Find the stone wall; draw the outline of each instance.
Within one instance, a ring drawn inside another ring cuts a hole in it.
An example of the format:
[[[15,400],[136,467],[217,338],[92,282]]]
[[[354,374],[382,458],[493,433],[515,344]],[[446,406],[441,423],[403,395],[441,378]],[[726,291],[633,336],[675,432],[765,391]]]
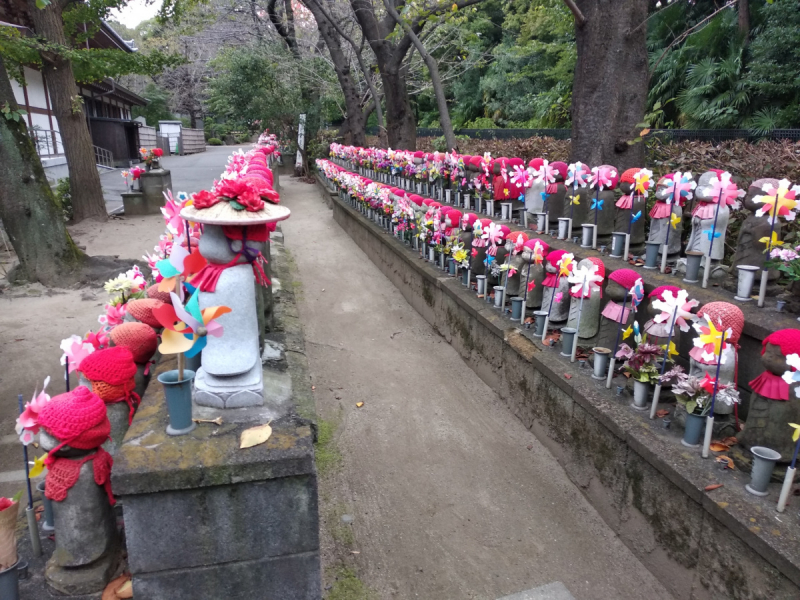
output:
[[[470,292],[457,280],[419,259],[419,254],[388,234],[319,184],[320,193],[333,210],[334,218],[422,316],[459,352],[465,362],[498,393],[511,411],[552,451],[568,474],[610,526],[654,575],[680,600],[787,600],[800,598],[800,522],[795,505],[779,517],[775,511],[776,492],[764,500],[750,495],[743,490],[749,474],[722,470],[679,444],[679,432],[657,428],[656,423],[628,408],[629,398],[620,403],[608,390],[555,351],[543,348],[531,335]],[[712,492],[704,492],[707,485],[719,482],[726,485]]]

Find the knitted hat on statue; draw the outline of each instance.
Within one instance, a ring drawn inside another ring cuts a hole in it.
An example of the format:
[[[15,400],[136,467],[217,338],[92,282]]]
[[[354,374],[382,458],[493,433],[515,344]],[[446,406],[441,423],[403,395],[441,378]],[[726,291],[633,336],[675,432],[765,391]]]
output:
[[[613,272],[609,275],[608,279],[618,284],[628,291],[634,286],[637,280],[642,277],[635,271],[631,269],[620,269]]]
[[[149,326],[143,323],[137,323],[130,322],[123,323],[113,328],[109,333],[109,337],[115,346],[127,348],[131,353],[133,357],[133,361],[138,364],[145,364],[152,358],[156,351],[158,343],[158,337],[154,330]]]
[[[171,303],[171,300],[169,292],[162,292],[158,290],[158,284],[154,284],[147,288],[146,293],[147,297],[151,299],[157,300],[161,302],[167,303]]]
[[[547,255],[546,259],[553,267],[557,267],[559,262],[566,253],[566,250],[555,250]]]
[[[528,240],[524,245],[534,251],[537,242],[539,243],[542,249],[542,254],[545,259],[548,255],[549,249],[549,245],[545,242],[538,238],[534,238]]]
[[[132,353],[128,348],[121,346],[114,346],[109,348],[97,351],[83,359],[78,370],[92,383],[92,389],[105,403],[127,402],[130,408],[129,415],[129,425],[140,397],[134,392],[135,386],[135,376],[137,369]]]
[[[744,315],[740,308],[730,303],[717,301],[705,304],[697,313],[699,318],[704,318],[707,314],[718,326],[721,321],[721,326],[726,331],[729,327],[732,331],[731,337],[727,339],[733,344],[737,344],[742,333],[745,320]]]
[[[453,227],[459,228],[463,214],[460,211],[454,208],[446,209],[448,210],[443,209],[443,217],[445,216],[449,217]]]
[[[126,305],[129,314],[138,321],[146,324],[156,329],[160,329],[161,325],[153,315],[153,309],[158,307],[165,303],[158,300],[148,298],[146,299],[137,299],[129,301]]]
[[[544,160],[541,158],[534,158],[529,161],[528,166],[528,167],[533,169],[538,170],[543,166]]]
[[[461,226],[463,228],[468,227],[472,227],[477,219],[477,215],[473,213],[466,213],[462,215]]]
[[[58,445],[50,452],[45,460],[48,469],[45,488],[47,497],[56,501],[62,501],[66,498],[68,490],[76,483],[80,475],[81,466],[89,460],[93,461],[95,483],[105,487],[110,503],[114,504],[110,483],[110,475],[113,462],[111,456],[100,447],[110,436],[110,423],[107,416],[105,403],[85,386],[79,386],[72,391],[53,397],[38,414],[39,425],[60,441]],[[65,445],[78,449],[88,450],[98,449],[95,453],[81,459],[75,460],[56,456],[55,453]]]
[[[749,384],[754,393],[773,400],[786,401],[790,400],[790,386],[781,376],[766,370],[753,380]],[[785,329],[774,332],[765,338],[762,343],[762,356],[765,352],[768,344],[774,345],[779,347],[784,358],[790,354],[800,354],[800,330],[794,329]]]
[[[521,244],[523,245],[528,242],[529,239],[526,233],[519,231],[515,231],[506,235],[506,240],[511,242],[515,244]]]
[[[663,294],[668,291],[672,292],[672,294],[675,298],[680,290],[680,287],[667,285],[668,286],[660,286],[654,289],[647,297],[652,299],[655,298],[663,301],[664,299]]]
[[[566,180],[568,169],[567,163],[560,161],[556,161],[549,164],[561,176],[562,180]]]
[[[620,178],[620,182],[634,184],[635,180],[634,175],[642,169],[636,168],[631,168],[622,173]]]

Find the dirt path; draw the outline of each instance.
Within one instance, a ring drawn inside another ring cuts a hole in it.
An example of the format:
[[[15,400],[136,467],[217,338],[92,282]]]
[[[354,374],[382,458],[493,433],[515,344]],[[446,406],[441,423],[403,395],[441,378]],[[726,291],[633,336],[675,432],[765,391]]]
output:
[[[577,600],[666,600],[672,597],[627,549],[573,485],[552,456],[501,403],[498,398],[404,299],[333,219],[314,187],[285,179],[283,200],[294,212],[284,224],[285,242],[298,266],[302,290],[300,308],[307,339],[306,348],[321,417],[338,423],[335,442],[343,457],[340,471],[321,478],[321,509],[328,531],[342,531],[341,513],[352,515],[354,540],[336,534],[339,559],[355,566],[362,580],[383,599],[493,599],[561,580]],[[329,546],[324,557],[328,567],[336,557]]]

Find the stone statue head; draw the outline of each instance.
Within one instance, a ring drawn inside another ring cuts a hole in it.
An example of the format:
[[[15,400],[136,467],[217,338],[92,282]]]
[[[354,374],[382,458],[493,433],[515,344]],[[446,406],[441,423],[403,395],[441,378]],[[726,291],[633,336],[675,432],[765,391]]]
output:
[[[720,177],[723,172],[722,170],[716,169],[704,173],[699,177],[696,190],[694,195],[696,200],[703,202],[716,202],[717,198],[713,196],[713,193],[711,192],[710,183],[712,179]]]
[[[778,188],[779,183],[777,179],[765,178],[752,182],[749,187],[746,195],[743,201],[743,206],[750,212],[754,213],[762,207],[762,204],[754,201],[755,196],[763,195],[763,186],[770,183],[774,188]]]
[[[653,302],[656,300],[664,300],[663,296],[664,292],[668,291],[672,292],[673,296],[677,294],[680,290],[680,287],[666,285],[668,286],[660,286],[654,289],[648,296],[646,309],[648,317],[653,318],[661,312],[653,307]]]
[[[781,376],[787,371],[792,369],[786,362],[786,357],[790,354],[800,354],[800,330],[794,329],[785,329],[774,332],[765,339],[762,344],[762,353],[761,357],[762,363],[765,369],[776,375]]]
[[[563,183],[566,178],[568,167],[567,163],[560,161],[556,161],[551,163],[551,167],[555,170],[555,183]]]
[[[670,188],[669,187],[674,180],[673,174],[668,174],[659,179],[657,184],[655,193],[656,199],[662,201],[666,202],[671,194]]]

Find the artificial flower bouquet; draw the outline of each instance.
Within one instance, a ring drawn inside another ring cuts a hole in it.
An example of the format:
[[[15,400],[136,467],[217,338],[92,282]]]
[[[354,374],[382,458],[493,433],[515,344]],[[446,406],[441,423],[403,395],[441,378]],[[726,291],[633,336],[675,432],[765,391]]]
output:
[[[0,571],[7,570],[16,564],[18,559],[16,537],[16,527],[19,511],[19,500],[20,494],[12,498],[0,497]]]
[[[677,401],[686,408],[687,413],[705,417],[710,413],[715,384],[715,379],[707,373],[702,379],[694,376],[687,375],[680,366],[675,366],[660,379],[662,384],[671,383]],[[740,403],[739,393],[735,385],[726,385],[721,383],[717,386],[715,402],[721,402],[726,405],[731,406]]]
[[[636,381],[651,384],[657,383],[660,373],[660,361],[664,359],[664,347],[647,342],[647,333],[640,337],[635,350],[623,341],[615,357],[627,359],[622,369]]]
[[[140,148],[139,152],[142,159],[144,161],[148,168],[152,168],[153,166],[158,164],[159,160],[163,155],[163,150],[160,148],[154,148],[148,149],[144,148]]]

